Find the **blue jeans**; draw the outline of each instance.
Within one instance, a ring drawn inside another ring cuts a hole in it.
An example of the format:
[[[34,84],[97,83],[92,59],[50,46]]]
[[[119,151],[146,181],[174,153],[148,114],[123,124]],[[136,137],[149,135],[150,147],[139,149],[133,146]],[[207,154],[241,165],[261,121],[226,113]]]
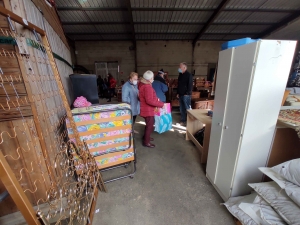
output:
[[[180,109],[181,117],[181,122],[184,122],[184,124],[187,120],[187,110],[191,109],[191,96],[189,95],[185,95],[187,96],[179,96]]]

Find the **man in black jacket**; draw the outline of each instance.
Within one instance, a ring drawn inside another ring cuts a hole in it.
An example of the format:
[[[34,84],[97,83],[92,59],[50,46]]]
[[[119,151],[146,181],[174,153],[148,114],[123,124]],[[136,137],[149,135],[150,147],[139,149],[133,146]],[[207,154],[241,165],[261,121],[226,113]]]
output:
[[[192,92],[193,82],[192,74],[187,71],[187,65],[185,62],[181,62],[178,69],[179,74],[178,81],[177,98],[179,98],[180,106],[181,120],[180,125],[186,126],[187,114],[187,110],[191,109],[191,96]]]

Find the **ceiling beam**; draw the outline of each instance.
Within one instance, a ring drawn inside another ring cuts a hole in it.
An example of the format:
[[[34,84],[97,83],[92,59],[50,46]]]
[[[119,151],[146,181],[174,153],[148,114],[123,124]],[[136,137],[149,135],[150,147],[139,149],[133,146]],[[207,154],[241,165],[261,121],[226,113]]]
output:
[[[74,41],[131,41],[131,39],[74,39]],[[154,41],[161,40],[166,41],[170,40],[179,41],[183,40],[186,41],[193,41],[189,39],[137,39],[137,41]],[[231,39],[223,39],[199,39],[202,41],[224,41],[224,42],[229,40]]]
[[[133,34],[130,32],[112,32],[108,33],[98,32],[92,33],[94,32],[69,32],[65,34],[68,35],[89,35],[116,35]],[[172,35],[184,35],[188,34],[192,35],[196,35],[197,33],[176,32],[137,32],[134,34],[139,35],[149,35],[153,34]],[[252,36],[256,34],[254,33],[204,33],[204,35],[233,35],[248,36]]]
[[[226,6],[230,1],[231,0],[222,0],[222,1],[218,6],[217,8],[208,20],[207,22],[202,28],[196,36],[193,41],[193,45],[194,47],[197,41],[201,36],[203,34],[204,34],[209,27],[214,21]]]
[[[213,8],[170,8],[156,7],[158,8],[152,7],[142,7],[144,8],[131,7],[132,11],[177,11],[204,12],[214,11],[217,9]],[[128,8],[124,7],[57,7],[58,12],[59,11],[128,11]],[[236,12],[270,12],[287,13],[291,13],[298,12],[299,14],[300,10],[298,9],[288,9],[290,10],[282,9],[257,9],[251,8],[253,9],[245,8],[228,8],[223,10],[223,11]]]
[[[274,32],[284,28],[285,27],[295,20],[299,18],[300,18],[300,13],[296,12],[298,13],[293,13],[293,14],[287,17],[278,23],[277,23],[268,29],[267,29],[255,37],[256,38],[263,38],[269,35]]]
[[[126,0],[127,8],[129,15],[130,24],[131,26],[132,40],[134,44],[135,47],[136,45],[135,30],[133,16],[131,6],[131,0]]]
[[[111,21],[107,22],[101,21],[70,21],[66,22],[62,22],[63,25],[115,25],[117,24],[122,25],[131,24],[131,22],[121,22]],[[150,21],[152,22],[132,22],[135,24],[145,24],[170,25],[168,24],[175,25],[205,25],[208,23],[192,22],[154,22]],[[223,23],[215,22],[211,24],[214,25],[273,25],[278,23],[258,22],[260,23],[254,22],[232,22],[226,23],[228,22]]]

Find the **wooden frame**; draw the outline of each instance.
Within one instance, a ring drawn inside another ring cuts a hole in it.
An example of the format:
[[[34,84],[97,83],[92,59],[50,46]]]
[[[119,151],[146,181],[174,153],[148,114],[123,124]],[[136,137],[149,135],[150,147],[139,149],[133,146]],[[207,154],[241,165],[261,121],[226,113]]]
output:
[[[74,135],[78,146],[84,146],[77,131],[66,95],[62,83],[55,60],[54,59],[48,39],[46,35],[45,31],[12,12],[6,8],[10,8],[9,2],[5,0],[4,3],[4,7],[0,6],[0,15],[8,17],[13,21],[16,22],[31,31],[33,31],[41,35],[41,41],[45,48],[54,76],[54,78],[58,86],[59,93],[62,99],[63,107],[65,108],[70,124],[73,129]],[[17,179],[7,161],[0,150],[0,177],[5,187],[16,204],[28,224],[40,225],[38,218],[43,219],[43,215],[36,215],[32,205],[22,189]],[[18,62],[28,95],[29,100],[35,124],[45,159],[47,159],[47,153],[45,139],[42,134],[42,126],[39,121],[35,100],[32,96],[31,88],[28,82],[27,74],[22,57],[16,53]],[[97,197],[93,197],[90,210],[95,208]],[[88,223],[91,224],[94,213],[90,211],[86,212],[90,217]],[[99,190],[95,187],[94,196],[97,196]],[[102,180],[101,173],[98,174],[98,179]],[[49,171],[49,174],[54,175],[53,171]],[[14,33],[11,31],[11,34],[14,38]],[[47,220],[43,222],[46,224]]]
[[[197,110],[188,110],[187,113],[187,117],[186,136],[186,140],[190,140],[194,143],[201,154],[200,161],[200,163],[205,164],[207,161],[210,137],[211,123],[212,119],[208,116],[207,115],[208,110],[199,109]],[[194,134],[204,127],[205,127],[204,135],[203,146],[195,139]]]

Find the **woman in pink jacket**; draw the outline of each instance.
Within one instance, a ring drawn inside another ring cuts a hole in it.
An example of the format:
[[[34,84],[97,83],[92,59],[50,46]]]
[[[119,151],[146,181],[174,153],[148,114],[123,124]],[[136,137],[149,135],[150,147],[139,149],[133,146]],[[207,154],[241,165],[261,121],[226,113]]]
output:
[[[139,87],[140,109],[140,116],[142,116],[145,120],[146,125],[143,140],[143,146],[151,148],[154,148],[155,146],[154,144],[150,143],[150,139],[152,142],[154,139],[150,137],[150,136],[154,129],[154,111],[156,107],[162,108],[165,104],[159,100],[156,95],[155,91],[152,87],[152,83],[154,80],[154,76],[153,72],[148,70],[143,75],[139,83]]]

